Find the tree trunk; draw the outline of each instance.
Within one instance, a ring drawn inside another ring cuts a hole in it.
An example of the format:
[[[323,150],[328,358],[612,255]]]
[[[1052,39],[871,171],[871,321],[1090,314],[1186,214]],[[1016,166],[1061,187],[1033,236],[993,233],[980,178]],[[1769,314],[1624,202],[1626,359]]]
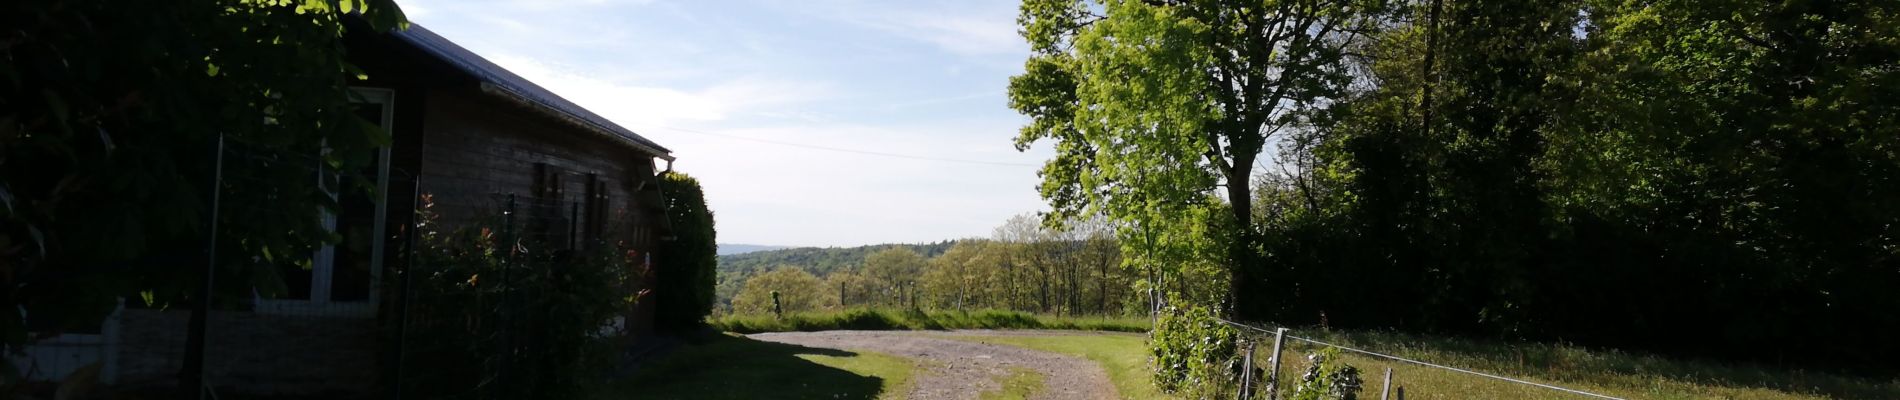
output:
[[[1254,304],[1258,294],[1246,289],[1256,278],[1256,269],[1260,267],[1259,255],[1254,251],[1257,236],[1253,222],[1251,183],[1251,167],[1255,156],[1251,154],[1235,154],[1226,178],[1229,203],[1236,235],[1228,246],[1230,277],[1227,309],[1225,313],[1228,318],[1243,320],[1251,310],[1245,308]]]

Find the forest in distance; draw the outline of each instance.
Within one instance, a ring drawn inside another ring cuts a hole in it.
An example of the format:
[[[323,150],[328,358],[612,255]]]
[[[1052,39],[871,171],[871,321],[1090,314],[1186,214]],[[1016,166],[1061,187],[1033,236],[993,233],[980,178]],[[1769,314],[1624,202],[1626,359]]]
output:
[[[1020,215],[1004,223],[990,238],[972,238],[920,244],[888,244],[841,248],[793,248],[719,256],[716,314],[760,314],[772,312],[771,293],[778,292],[783,312],[831,311],[858,307],[913,308],[936,310],[1011,310],[1056,315],[1144,315],[1148,303],[1132,291],[1137,275],[1121,265],[1120,248],[1108,226],[1099,219],[1066,224],[1061,228],[1045,227],[1035,215]]]

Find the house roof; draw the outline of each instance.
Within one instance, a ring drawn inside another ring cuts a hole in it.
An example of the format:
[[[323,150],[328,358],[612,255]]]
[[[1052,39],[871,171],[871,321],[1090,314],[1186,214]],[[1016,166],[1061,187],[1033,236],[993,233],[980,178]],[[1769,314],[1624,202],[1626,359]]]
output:
[[[540,86],[505,69],[419,25],[412,24],[407,30],[394,30],[393,35],[478,80],[483,91],[503,96],[598,132],[608,135],[636,148],[644,150],[659,158],[672,160],[671,151],[640,135],[565,99]]]

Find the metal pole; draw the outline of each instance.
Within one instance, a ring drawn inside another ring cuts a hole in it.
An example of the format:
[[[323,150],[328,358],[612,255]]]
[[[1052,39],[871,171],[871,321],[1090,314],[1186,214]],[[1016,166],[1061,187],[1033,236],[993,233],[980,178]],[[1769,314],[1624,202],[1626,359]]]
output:
[[[1392,387],[1392,368],[1386,367],[1384,374],[1384,380],[1380,397],[1380,400],[1388,400]]]
[[[410,226],[405,239],[407,248],[402,273],[401,294],[397,297],[399,314],[396,335],[396,360],[393,375],[393,399],[400,400],[403,394],[403,366],[406,360],[406,332],[409,320],[409,308],[413,277],[417,271],[415,262],[418,242],[417,238],[420,233],[420,176],[414,176],[412,184],[410,216]]]
[[[209,230],[205,256],[206,260],[202,270],[202,284],[198,291],[188,328],[185,355],[180,371],[179,382],[180,398],[204,398],[204,380],[203,376],[209,306],[211,302],[217,258],[217,240],[219,212],[221,201],[222,171],[224,147],[224,136],[221,132],[216,141],[213,179],[210,186],[211,192],[211,209],[209,215]]]
[[[1273,400],[1277,399],[1278,380],[1278,374],[1280,367],[1285,336],[1288,328],[1277,328],[1275,334],[1275,340],[1274,344],[1273,355],[1270,361],[1270,367],[1268,375],[1268,400]]]

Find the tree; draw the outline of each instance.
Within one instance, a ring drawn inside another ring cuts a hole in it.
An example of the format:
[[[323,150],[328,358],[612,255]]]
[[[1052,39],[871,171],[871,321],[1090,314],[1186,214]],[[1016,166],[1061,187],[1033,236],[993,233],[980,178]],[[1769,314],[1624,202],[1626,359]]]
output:
[[[825,288],[836,292],[839,297],[839,306],[844,307],[850,307],[867,306],[873,304],[876,299],[875,293],[879,291],[877,283],[861,274],[850,271],[836,271],[825,276]]]
[[[391,0],[142,2],[83,2],[31,0],[0,4],[1,47],[0,82],[0,222],[0,324],[0,334],[8,348],[24,344],[28,327],[55,330],[98,321],[118,298],[149,299],[158,303],[235,301],[284,291],[278,269],[305,261],[300,256],[337,237],[323,228],[316,210],[336,204],[314,178],[314,165],[355,172],[368,163],[375,149],[388,144],[389,136],[354,114],[350,84],[363,75],[345,62],[341,37],[349,21],[362,20],[372,30],[400,28],[405,22]],[[207,235],[215,222],[218,292],[208,299],[195,293],[203,286]],[[363,180],[345,181],[347,190],[369,191]],[[214,198],[225,205],[266,204],[270,206],[213,208]],[[214,172],[222,172],[221,186],[212,185]]]
[[[906,305],[907,295],[912,293],[914,286],[924,270],[927,260],[913,250],[899,247],[873,253],[866,258],[863,270],[865,275],[879,285],[875,292],[882,294],[878,297],[884,305]]]
[[[771,271],[759,274],[747,280],[740,292],[735,296],[733,304],[734,312],[741,314],[763,314],[773,312],[773,294],[777,292],[782,310],[788,313],[808,312],[822,310],[838,302],[835,293],[827,290],[818,278],[799,268],[787,266],[781,266]]]
[[[1056,209],[1051,218],[1061,219],[1096,210],[1143,230],[1159,217],[1147,206],[1159,204],[1198,205],[1217,192],[1224,196],[1230,232],[1224,264],[1231,275],[1232,304],[1252,304],[1251,293],[1240,286],[1260,280],[1259,232],[1251,205],[1253,169],[1260,152],[1272,137],[1301,125],[1309,110],[1339,96],[1351,78],[1342,60],[1357,36],[1382,24],[1380,2],[1352,0],[1242,1],[1124,1],[1032,0],[1024,3],[1019,21],[1033,51],[1022,75],[1011,78],[1011,106],[1032,119],[1016,142],[1020,150],[1039,140],[1056,141],[1057,157],[1044,167],[1042,193]]]
[[[703,318],[710,313],[716,302],[717,247],[713,213],[707,206],[701,186],[697,180],[682,173],[669,172],[660,176],[660,191],[665,197],[666,217],[675,240],[661,242],[656,252],[656,263],[659,267],[656,324],[664,329],[675,330],[691,329],[703,323]]]
[[[920,289],[926,300],[925,304],[936,308],[961,310],[1000,307],[1001,304],[993,303],[1001,294],[997,287],[1005,281],[997,266],[996,253],[986,251],[997,246],[994,242],[982,240],[961,240],[947,252],[929,260],[928,268],[920,278]]]

